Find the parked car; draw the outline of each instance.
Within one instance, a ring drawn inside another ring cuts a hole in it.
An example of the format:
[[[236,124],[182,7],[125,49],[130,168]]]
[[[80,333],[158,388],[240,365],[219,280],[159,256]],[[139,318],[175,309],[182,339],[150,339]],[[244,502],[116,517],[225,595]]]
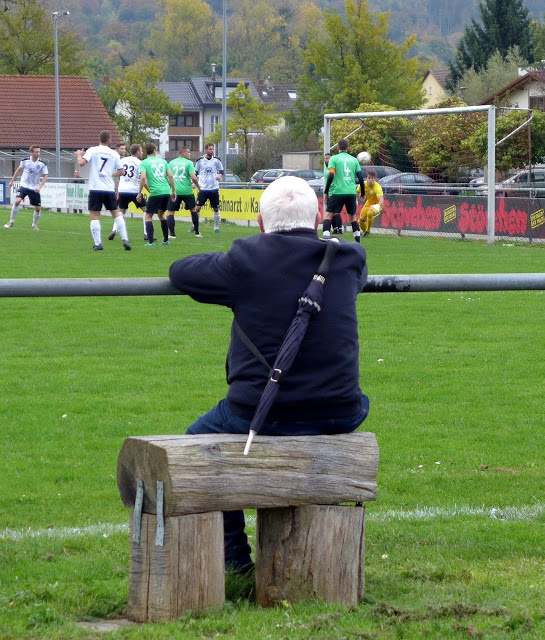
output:
[[[512,176],[496,184],[495,189],[497,197],[545,197],[545,165],[536,165],[531,170],[527,169],[521,170],[516,173]],[[488,191],[488,185],[483,182],[475,187],[475,195],[487,195]]]
[[[222,180],[219,184],[220,188],[225,189],[240,189],[244,188],[241,178],[235,174],[231,174],[225,173]]]
[[[366,178],[367,171],[371,170],[375,171],[379,180],[384,177],[388,175],[399,174],[400,172],[399,170],[393,167],[388,166],[376,165],[365,165],[361,167],[363,177]]]
[[[443,192],[444,186],[438,183],[428,176],[423,174],[405,172],[388,175],[378,180],[385,194],[392,194],[396,193],[401,194],[439,194]]]
[[[324,187],[324,179],[323,172],[319,172],[309,169],[302,169],[298,170],[283,170],[281,174],[277,177],[292,176],[301,178],[308,182],[317,194],[323,193]],[[316,173],[318,173],[318,177],[316,177]]]
[[[262,183],[268,184],[275,180],[280,174],[284,170],[280,169],[266,169],[257,171],[252,175],[250,179],[250,183],[257,183],[264,184]]]

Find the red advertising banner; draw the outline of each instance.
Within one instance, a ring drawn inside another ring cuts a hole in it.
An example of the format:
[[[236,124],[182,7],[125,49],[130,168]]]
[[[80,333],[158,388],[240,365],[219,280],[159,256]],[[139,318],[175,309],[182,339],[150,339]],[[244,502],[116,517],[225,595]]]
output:
[[[399,231],[421,231],[425,233],[487,235],[488,220],[487,199],[483,196],[429,195],[408,195],[386,194],[382,214],[375,220],[374,227]],[[495,229],[496,235],[501,236],[531,238],[545,238],[545,199],[513,198],[496,198]]]

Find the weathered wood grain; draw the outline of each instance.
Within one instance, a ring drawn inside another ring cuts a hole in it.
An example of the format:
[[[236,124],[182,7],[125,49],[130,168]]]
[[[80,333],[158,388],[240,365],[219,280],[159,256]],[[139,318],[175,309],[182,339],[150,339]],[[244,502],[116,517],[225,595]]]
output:
[[[364,432],[330,436],[275,437],[256,436],[249,456],[242,456],[247,436],[234,435],[166,436],[132,437],[126,439],[119,454],[117,472],[118,487],[124,504],[128,507],[134,507],[137,478],[144,481],[144,513],[156,513],[157,497],[156,482],[164,482],[164,514],[168,515],[248,508],[273,508],[311,504],[336,504],[344,502],[362,502],[376,499],[377,491],[376,480],[379,458],[375,434]]]
[[[164,546],[156,546],[155,541],[157,518],[154,514],[142,514],[141,540],[139,544],[132,542],[132,524],[131,529],[131,550],[127,618],[137,621],[166,621],[176,619],[186,610],[201,611],[211,608],[221,608],[225,600],[225,581],[223,527],[223,514],[219,512],[165,517]]]
[[[353,606],[362,601],[364,593],[364,507],[342,506],[306,506],[280,509],[257,509],[256,585],[256,603],[261,606],[271,606],[279,601],[316,600]]]

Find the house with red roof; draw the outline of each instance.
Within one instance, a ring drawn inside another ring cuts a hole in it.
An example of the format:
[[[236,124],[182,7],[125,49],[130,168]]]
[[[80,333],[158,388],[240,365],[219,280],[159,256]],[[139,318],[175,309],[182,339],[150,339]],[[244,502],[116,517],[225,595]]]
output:
[[[0,111],[0,178],[11,178],[21,159],[28,156],[28,149],[31,144],[41,145],[43,159],[48,163],[50,176],[55,177],[56,142],[55,76],[28,76],[0,75],[0,88],[2,95],[2,107]],[[85,77],[61,76],[59,80],[59,113],[60,127],[61,173],[62,177],[73,177],[75,162],[74,150],[98,144],[99,133],[106,129],[112,131],[113,145],[121,141],[121,137],[89,79]]]

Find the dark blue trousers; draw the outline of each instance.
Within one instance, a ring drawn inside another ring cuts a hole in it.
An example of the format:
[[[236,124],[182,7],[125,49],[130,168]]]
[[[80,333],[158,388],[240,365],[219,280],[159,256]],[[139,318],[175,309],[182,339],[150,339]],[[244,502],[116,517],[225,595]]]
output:
[[[288,423],[265,423],[258,434],[269,436],[285,436],[316,435],[350,433],[356,429],[367,417],[369,410],[369,399],[362,393],[360,412],[350,418],[327,419],[299,421]],[[248,435],[251,422],[235,415],[229,408],[225,398],[208,412],[196,420],[187,430],[186,434],[217,434],[224,433]],[[245,531],[245,525],[244,514],[242,510],[224,512],[224,527],[225,561],[227,567],[239,568],[249,563],[251,550]]]

